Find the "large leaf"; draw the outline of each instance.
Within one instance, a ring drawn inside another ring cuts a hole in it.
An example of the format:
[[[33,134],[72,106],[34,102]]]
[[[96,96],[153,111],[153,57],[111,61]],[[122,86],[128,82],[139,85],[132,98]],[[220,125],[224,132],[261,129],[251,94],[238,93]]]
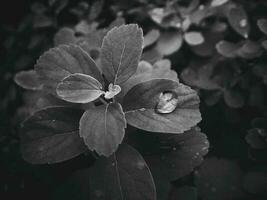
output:
[[[103,40],[100,57],[103,72],[105,76],[108,81],[118,85],[124,82],[132,76],[135,72],[137,68],[140,57],[141,57],[143,41],[143,33],[141,28],[134,24],[128,25],[123,25],[119,27],[116,27],[107,33]]]
[[[105,93],[102,89],[102,87],[101,83],[94,78],[88,75],[76,73],[71,75],[70,75],[63,79],[58,85],[56,90],[59,97],[64,100],[75,103],[88,103],[95,100]]]
[[[35,65],[35,69],[41,80],[43,84],[45,89],[50,93],[55,94],[58,83],[68,76],[75,73],[80,73],[89,75],[93,77],[102,83],[102,77],[101,73],[95,63],[89,55],[83,50],[79,46],[73,45],[60,45],[59,47],[53,48],[44,53],[39,59]]]
[[[89,149],[93,151],[95,150],[98,154],[106,156],[110,156],[111,154],[115,152],[119,145],[122,141],[125,133],[124,128],[126,128],[126,122],[125,117],[120,104],[116,103],[110,103],[108,104],[101,105],[94,108],[89,109],[85,112],[80,120],[80,135],[84,140]]]
[[[89,200],[87,199],[98,200],[156,200],[156,191],[152,176],[147,165],[141,155],[134,149],[126,144],[122,144],[116,153],[108,158],[99,158],[92,168],[87,169],[76,172],[68,182],[61,186],[54,197],[54,199]]]
[[[79,120],[82,114],[81,110],[77,109],[62,107],[51,107],[39,111],[29,118],[22,124],[21,135],[21,147],[23,158],[27,161],[34,164],[55,163],[61,162],[72,158],[77,156],[82,153],[87,149],[79,135],[78,131],[79,127]]]
[[[155,132],[178,133],[182,133],[194,126],[201,120],[201,115],[198,108],[199,103],[199,99],[196,92],[189,87],[172,80],[164,79],[155,79],[138,84],[133,87],[126,95],[124,99],[123,107],[126,113],[127,122],[131,125],[144,130]]]

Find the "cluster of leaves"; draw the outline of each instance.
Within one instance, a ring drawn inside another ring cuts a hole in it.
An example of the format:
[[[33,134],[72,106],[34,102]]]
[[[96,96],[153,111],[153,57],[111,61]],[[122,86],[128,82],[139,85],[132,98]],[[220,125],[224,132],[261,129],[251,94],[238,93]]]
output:
[[[37,3],[32,4],[32,13],[23,21],[17,31],[9,31],[9,36],[5,42],[8,58],[4,64],[8,70],[3,72],[5,83],[1,87],[9,87],[0,109],[11,108],[19,95],[17,86],[10,84],[16,71],[19,71],[14,78],[16,83],[26,89],[22,94],[24,105],[18,109],[15,122],[25,119],[20,130],[21,152],[26,161],[36,164],[67,162],[86,160],[89,164],[84,165],[53,193],[53,198],[82,199],[212,199],[216,200],[249,199],[266,199],[266,98],[267,68],[266,63],[267,17],[265,12],[267,5],[265,1],[225,0],[126,0],[112,1],[98,0],[91,2],[83,1],[51,0],[47,4]],[[5,136],[2,143],[10,142],[12,147],[18,146],[17,132],[13,131],[11,139]],[[210,157],[198,168],[211,143]],[[201,119],[198,105],[200,96],[201,101],[202,122],[198,125],[205,134],[196,125]],[[124,22],[138,24],[142,29],[135,25],[124,25]],[[42,54],[33,68],[35,60]],[[183,84],[191,86],[198,93]]]

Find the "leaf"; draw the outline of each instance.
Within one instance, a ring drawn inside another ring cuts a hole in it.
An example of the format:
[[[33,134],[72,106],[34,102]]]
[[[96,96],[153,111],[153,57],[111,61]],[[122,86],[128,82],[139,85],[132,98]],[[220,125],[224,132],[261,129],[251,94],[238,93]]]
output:
[[[238,50],[240,47],[240,45],[236,44],[226,41],[223,40],[216,44],[216,48],[218,52],[219,53],[225,57],[229,58],[233,58],[236,57],[236,54]]]
[[[23,158],[27,161],[34,164],[43,164],[47,163],[49,164],[56,163],[68,160],[77,156],[82,153],[87,149],[79,135],[78,131],[80,126],[78,125],[81,114],[82,116],[82,111],[78,109],[69,108],[65,107],[52,107],[41,110],[37,112],[32,116],[27,119],[22,125],[21,134],[21,149]]]
[[[93,60],[86,52],[76,45],[62,45],[51,49],[46,52],[39,58],[35,67],[36,72],[40,76],[41,82],[44,86],[44,89],[51,93],[56,95],[56,88],[59,82],[60,82],[66,77],[72,74],[76,73],[80,73],[85,74],[91,76],[96,79],[100,82],[102,82],[102,76],[100,71]]]
[[[169,31],[167,32],[162,32],[162,33],[157,43],[156,47],[155,47],[158,52],[162,55],[170,55],[177,51],[181,48],[183,41],[183,39],[181,33],[178,31]]]
[[[160,36],[160,32],[156,29],[153,29],[147,33],[144,37],[144,41],[143,48],[145,48],[153,44],[157,41]]]
[[[196,178],[196,184],[198,189],[198,193],[201,199],[210,200],[226,200],[239,199],[243,199],[244,194],[242,190],[241,182],[242,178],[242,172],[239,166],[233,161],[222,159],[213,158],[209,158],[204,161],[199,170],[195,172]]]
[[[42,84],[41,84],[38,76],[34,70],[29,70],[27,71],[21,71],[16,74],[14,78],[14,80],[16,83],[16,84],[25,89],[30,90],[40,90],[42,88]]]
[[[197,32],[192,32],[194,31],[185,33],[184,38],[187,43],[192,46],[198,45],[202,44],[205,40],[202,34],[203,33]]]
[[[106,79],[111,83],[119,85],[129,79],[135,72],[137,68],[140,57],[141,57],[143,41],[143,36],[142,29],[135,24],[131,24],[129,25],[123,25],[119,27],[115,27],[107,33],[108,34],[104,37],[101,49],[100,58],[102,66],[102,69]]]
[[[126,128],[126,122],[125,117],[120,104],[116,103],[110,103],[108,104],[101,105],[94,108],[89,109],[85,112],[80,120],[80,136],[84,139],[85,143],[90,150],[95,151],[100,155],[109,156],[116,151],[119,145],[122,141],[125,133],[124,128]]]
[[[158,145],[160,149],[161,154],[153,154],[145,157],[148,163],[151,168],[152,174],[156,173],[160,173],[166,178],[170,181],[176,180],[191,173],[194,169],[202,163],[203,157],[208,153],[209,143],[206,135],[202,133],[198,127],[195,127],[190,130],[178,135],[170,134],[165,134],[160,136],[160,142]],[[154,181],[157,182],[157,180]]]
[[[55,46],[57,46],[65,44],[71,44],[71,43],[75,44],[76,42],[75,32],[70,28],[66,27],[63,27],[65,28],[61,28],[55,35],[54,38],[54,42]]]
[[[68,76],[61,81],[58,85],[56,89],[57,95],[62,99],[69,102],[76,103],[88,103],[93,101],[97,99],[103,94],[106,93],[102,90],[102,86],[101,83],[92,77],[88,75],[77,73]]]
[[[127,122],[131,125],[144,130],[154,132],[178,133],[182,133],[187,130],[194,126],[201,120],[201,116],[198,107],[199,99],[195,91],[184,85],[172,80],[164,79],[154,79],[149,81],[143,82],[135,86],[128,92],[124,98],[123,105],[126,115]],[[174,97],[178,99],[176,107],[173,112],[166,114],[159,113],[156,109],[160,100],[159,98],[162,93],[164,94],[166,92],[173,93]]]
[[[224,99],[226,103],[229,107],[235,108],[239,108],[243,107],[243,106],[245,102],[243,97],[239,92],[231,90],[225,90],[224,93]]]
[[[61,186],[53,199],[63,199],[88,200],[88,199],[99,200],[156,200],[156,191],[152,176],[147,165],[141,155],[134,149],[126,144],[121,144],[117,152],[108,158],[99,158],[91,168],[78,171],[69,179],[67,183]]]
[[[227,18],[229,23],[234,30],[239,34],[245,38],[248,38],[248,35],[250,31],[250,25],[249,23],[247,14],[245,10],[241,7],[231,7],[229,11],[228,10]]]
[[[257,24],[259,28],[263,33],[267,35],[267,19],[259,19],[257,22]]]
[[[215,76],[213,76],[215,70],[214,67],[215,65],[211,62],[207,62],[201,63],[197,61],[193,61],[190,66],[183,70],[181,74],[181,79],[187,84],[201,89],[210,90],[216,90],[221,88]]]
[[[213,7],[221,6],[222,5],[228,2],[230,0],[212,0],[211,5]]]
[[[259,43],[248,40],[246,41],[245,41],[239,49],[238,48],[237,54],[239,57],[247,59],[252,59],[258,57],[262,54],[262,49],[260,44]]]
[[[140,83],[154,79],[160,78],[164,79],[168,79],[179,82],[178,81],[177,74],[174,70],[171,70],[171,64],[169,60],[165,59],[158,61],[153,65],[153,66],[149,63],[145,61],[140,61],[136,73],[122,85],[122,91],[121,95],[124,96],[131,88]]]

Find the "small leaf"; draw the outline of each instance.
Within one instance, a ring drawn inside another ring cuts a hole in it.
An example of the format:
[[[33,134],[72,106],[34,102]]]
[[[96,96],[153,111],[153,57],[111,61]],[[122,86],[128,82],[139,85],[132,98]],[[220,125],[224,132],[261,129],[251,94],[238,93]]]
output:
[[[71,29],[67,27],[63,27],[65,28],[61,28],[55,35],[54,38],[54,42],[55,46],[66,44],[71,44],[71,43],[75,44],[76,42],[75,32]]]
[[[91,57],[83,50],[79,46],[75,45],[62,45],[51,49],[46,52],[40,57],[35,66],[35,69],[38,75],[40,76],[41,82],[44,86],[44,89],[50,93],[55,94],[58,83],[62,81],[66,77],[72,74],[76,73],[80,73],[85,74],[91,76],[101,82],[102,82],[102,76],[100,71]]]
[[[216,48],[219,53],[225,57],[229,58],[233,58],[236,57],[237,52],[240,47],[240,45],[236,44],[226,41],[223,40],[216,44]]]
[[[145,61],[141,61],[138,66],[136,73],[122,85],[122,92],[124,96],[131,88],[140,83],[154,79],[160,78],[164,79],[168,79],[179,82],[177,75],[177,73],[173,70],[171,70],[171,64],[169,60],[165,59],[156,62],[153,66],[149,63]]]
[[[212,0],[211,5],[213,7],[221,6],[222,5],[228,2],[230,0]]]
[[[29,162],[35,164],[56,163],[64,161],[75,157],[82,153],[87,149],[82,140],[79,136],[78,129],[79,131],[79,120],[82,114],[82,110],[64,107],[51,107],[39,111],[29,118],[22,124],[21,135],[21,148],[22,154],[24,159]]]
[[[225,90],[224,93],[224,99],[226,103],[229,107],[235,108],[239,108],[243,107],[244,103],[245,103],[244,100],[243,96],[238,92],[237,91],[229,90]]]
[[[186,86],[175,81],[170,80],[166,79],[155,79],[138,84],[135,86],[128,92],[124,98],[123,103],[124,101],[123,107],[126,112],[126,116],[127,122],[131,125],[144,130],[154,132],[177,133],[182,133],[187,130],[194,126],[201,120],[201,116],[198,107],[199,99],[195,91]],[[167,114],[163,114],[157,111],[157,107],[159,103],[160,99],[159,98],[161,94],[167,92],[171,92],[177,99],[177,105],[173,112]]]
[[[186,34],[185,32],[184,38],[187,43],[192,46],[199,45],[203,43],[205,41],[203,36],[202,33],[198,32],[187,32]]]
[[[21,71],[16,74],[14,80],[16,83],[18,85],[25,89],[30,90],[40,90],[42,88],[42,84],[41,84],[38,76],[34,70],[31,70],[27,71]]]
[[[161,55],[168,55],[172,54],[177,51],[181,48],[183,42],[183,38],[180,32],[178,31],[169,31],[167,32],[163,32],[160,37],[155,48]]]
[[[239,49],[238,48],[237,54],[239,57],[247,59],[252,59],[260,56],[262,52],[262,49],[260,44],[259,43],[248,40],[246,41],[245,41]]]
[[[102,86],[101,83],[94,78],[88,75],[76,73],[68,76],[61,81],[58,85],[56,90],[57,94],[61,99],[74,103],[88,103],[93,101],[97,99],[103,94],[106,93],[102,90]]]
[[[152,176],[145,161],[139,153],[135,149],[125,144],[121,144],[118,151],[108,158],[99,158],[92,167],[78,171],[64,184],[60,187],[53,199],[55,200],[59,199],[74,200],[125,200],[156,200],[156,191]]]
[[[156,29],[153,29],[147,33],[144,37],[144,41],[143,48],[145,48],[153,44],[157,41],[160,36],[160,32]]]
[[[209,61],[208,63],[200,63],[197,61],[195,62],[194,60],[191,65],[182,71],[181,75],[181,79],[187,84],[201,89],[210,90],[216,90],[221,88],[221,87],[216,79],[217,78],[213,76],[214,74],[215,69],[214,68],[215,65]]]
[[[250,26],[248,21],[248,17],[246,11],[241,7],[231,7],[229,11],[227,16],[228,20],[228,21],[233,29],[239,34],[245,38],[248,38],[248,35],[250,30]]]
[[[263,33],[267,35],[267,19],[259,19],[257,22],[257,24],[259,28]]]
[[[126,122],[125,117],[120,104],[116,103],[108,103],[110,104],[101,105],[94,108],[89,109],[85,112],[80,120],[80,135],[84,140],[89,149],[96,152],[101,155],[108,156],[115,152],[119,145],[122,141],[125,133],[124,128],[126,128]]]
[[[143,41],[143,36],[142,29],[137,27],[134,23],[129,25],[123,25],[119,27],[115,27],[110,31],[106,35],[103,40],[100,57],[103,72],[107,80],[115,85],[115,84],[119,85],[129,79],[135,72],[137,68],[140,57],[141,57]]]
[[[106,92],[104,97],[107,99],[111,99],[112,98],[121,92],[121,87],[118,85],[113,85],[111,82],[108,87],[108,91]]]

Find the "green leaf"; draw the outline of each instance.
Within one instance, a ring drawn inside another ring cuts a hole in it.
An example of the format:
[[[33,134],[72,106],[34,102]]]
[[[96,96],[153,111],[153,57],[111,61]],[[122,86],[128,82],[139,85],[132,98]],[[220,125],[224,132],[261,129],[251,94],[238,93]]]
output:
[[[243,199],[244,195],[241,184],[242,178],[242,172],[239,166],[234,162],[229,160],[213,158],[209,158],[204,161],[199,170],[195,172],[196,178],[196,183],[198,191],[199,196],[203,199],[208,200],[226,200],[239,199]]]
[[[135,72],[137,68],[140,57],[141,57],[143,41],[143,34],[142,29],[135,24],[131,24],[129,25],[123,25],[119,27],[115,27],[107,33],[103,40],[100,57],[103,72],[107,80],[115,85],[115,84],[119,85],[129,79]]]
[[[56,90],[57,94],[61,99],[74,103],[88,103],[93,101],[97,99],[103,94],[106,93],[102,90],[102,86],[101,83],[94,78],[88,75],[77,73],[68,76],[61,81],[58,85]]]
[[[198,108],[199,103],[199,99],[196,92],[188,87],[182,84],[172,80],[164,79],[155,79],[138,84],[135,86],[128,92],[124,98],[123,105],[126,115],[127,122],[131,125],[141,129],[153,132],[179,133],[183,133],[185,131],[196,125],[201,119],[201,115]],[[166,101],[166,104],[172,104],[169,106],[173,106],[173,111],[168,113],[159,111],[163,108],[161,101]],[[170,99],[161,99],[163,93],[163,97],[168,93],[172,94]]]
[[[249,23],[247,14],[245,10],[241,7],[231,7],[229,11],[228,10],[227,18],[229,23],[234,30],[239,34],[245,38],[248,38],[248,35],[250,31],[250,25]]]
[[[259,28],[263,33],[267,35],[267,19],[259,19],[257,22],[257,24]]]
[[[72,74],[76,73],[80,73],[88,75],[93,77],[102,83],[102,76],[100,71],[91,57],[83,50],[79,46],[75,45],[61,45],[51,49],[46,52],[39,58],[35,67],[36,72],[40,76],[41,82],[44,86],[44,89],[49,92],[56,95],[56,88],[59,82],[60,82],[66,77]]]
[[[183,42],[183,38],[181,32],[177,31],[166,31],[162,33],[157,43],[156,47],[155,47],[158,52],[162,55],[170,55],[177,51],[181,48]]]
[[[202,44],[205,40],[202,34],[203,33],[193,31],[192,32],[188,32],[184,34],[184,38],[185,40],[189,45],[194,46]]]
[[[34,70],[29,70],[27,71],[21,71],[16,74],[14,78],[14,80],[16,83],[16,84],[25,89],[30,90],[40,90],[42,88],[42,84],[41,84],[38,76]]]
[[[80,120],[80,136],[84,139],[85,143],[90,150],[95,151],[100,155],[109,156],[116,151],[119,145],[122,141],[125,133],[124,128],[126,128],[126,122],[125,117],[120,104],[116,103],[110,103],[108,104],[101,105],[94,108],[89,109],[85,112]]]
[[[82,140],[79,136],[78,129],[79,131],[79,120],[82,114],[82,110],[64,107],[51,107],[39,111],[29,118],[22,124],[21,135],[21,149],[23,158],[27,161],[34,164],[43,164],[48,163],[48,164],[61,162],[75,157],[82,153],[87,149]]]
[[[147,33],[144,37],[144,45],[143,43],[144,48],[145,48],[153,44],[157,41],[160,36],[160,34],[159,30],[155,29],[153,29]]]
[[[59,189],[53,199],[89,200],[156,200],[156,191],[152,176],[146,163],[140,154],[135,149],[125,144],[121,144],[118,151],[108,158],[99,158],[91,168],[78,171],[63,185]]]

